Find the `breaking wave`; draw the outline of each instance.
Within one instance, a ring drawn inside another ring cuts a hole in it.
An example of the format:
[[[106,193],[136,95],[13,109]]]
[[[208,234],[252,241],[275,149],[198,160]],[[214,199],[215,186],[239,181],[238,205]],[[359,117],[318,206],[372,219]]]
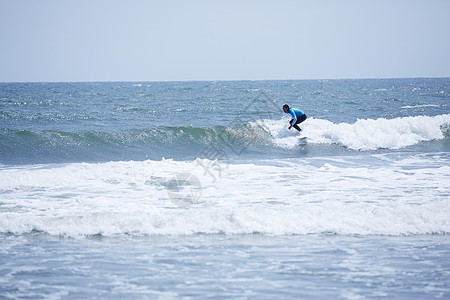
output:
[[[425,116],[407,117],[391,119],[361,119],[354,123],[335,123],[322,119],[310,118],[300,125],[303,129],[301,136],[295,129],[287,130],[287,119],[275,120],[260,120],[238,125],[233,127],[219,126],[208,128],[184,127],[168,127],[145,130],[134,130],[123,132],[103,132],[99,131],[79,132],[70,132],[50,130],[38,131],[4,129],[0,131],[0,163],[23,160],[23,163],[42,162],[65,162],[103,160],[124,160],[155,159],[163,157],[177,157],[177,159],[188,159],[196,157],[204,147],[210,145],[223,150],[236,153],[244,149],[268,155],[273,151],[275,157],[282,151],[304,144],[305,136],[308,144],[319,145],[335,144],[353,150],[397,149],[414,145],[420,142],[444,139],[449,136],[450,126],[450,115],[445,114],[432,117]]]

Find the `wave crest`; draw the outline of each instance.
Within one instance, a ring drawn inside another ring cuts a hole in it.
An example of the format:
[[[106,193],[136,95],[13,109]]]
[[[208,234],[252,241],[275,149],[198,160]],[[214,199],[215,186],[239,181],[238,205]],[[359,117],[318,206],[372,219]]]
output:
[[[450,114],[445,114],[432,117],[425,116],[407,117],[388,119],[381,118],[377,119],[361,119],[352,124],[346,123],[334,123],[327,120],[310,118],[301,124],[302,130],[301,136],[308,138],[308,143],[319,144],[338,144],[354,150],[398,149],[416,144],[423,141],[439,140],[448,136],[450,123]],[[276,145],[287,148],[291,148],[297,145],[300,139],[298,132],[294,130],[288,131],[285,121],[264,120],[259,122],[270,134],[273,138]]]

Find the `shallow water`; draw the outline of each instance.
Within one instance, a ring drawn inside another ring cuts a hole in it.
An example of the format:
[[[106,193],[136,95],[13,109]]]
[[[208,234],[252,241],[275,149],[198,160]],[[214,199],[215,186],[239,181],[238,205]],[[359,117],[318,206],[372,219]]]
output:
[[[29,234],[21,236],[2,235],[1,240],[1,277],[2,295],[6,297],[33,298],[154,298],[158,299],[185,298],[231,298],[244,299],[253,298],[264,299],[283,298],[288,299],[309,298],[334,299],[389,298],[404,299],[445,298],[449,297],[450,241],[447,235],[420,235],[403,237],[371,236],[311,235],[272,237],[261,235],[230,235],[158,236],[135,238],[110,238],[94,237],[82,240],[65,239],[39,234]]]

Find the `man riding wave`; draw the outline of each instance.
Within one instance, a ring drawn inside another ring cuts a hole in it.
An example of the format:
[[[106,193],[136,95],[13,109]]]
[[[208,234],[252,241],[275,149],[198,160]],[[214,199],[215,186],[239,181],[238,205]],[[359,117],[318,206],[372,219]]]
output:
[[[290,106],[286,104],[284,105],[283,106],[283,110],[285,113],[289,113],[292,117],[292,118],[289,122],[290,125],[288,129],[290,130],[293,127],[300,132],[301,130],[301,128],[297,125],[299,124],[306,120],[307,118],[306,114],[302,111],[298,109],[294,109],[289,107]]]

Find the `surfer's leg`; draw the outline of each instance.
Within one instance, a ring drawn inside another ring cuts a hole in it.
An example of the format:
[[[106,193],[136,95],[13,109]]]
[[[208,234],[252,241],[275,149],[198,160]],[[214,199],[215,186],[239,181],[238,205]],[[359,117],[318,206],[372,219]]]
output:
[[[306,114],[304,114],[298,118],[296,124],[299,124],[306,120],[307,118]]]
[[[293,125],[294,128],[300,132],[301,130],[302,129],[298,127],[300,126],[297,125],[297,123]]]
[[[301,116],[297,119],[297,120],[295,124],[292,126],[300,132],[301,130],[301,128],[297,125],[299,124],[306,120],[307,118],[306,114],[305,114]]]

